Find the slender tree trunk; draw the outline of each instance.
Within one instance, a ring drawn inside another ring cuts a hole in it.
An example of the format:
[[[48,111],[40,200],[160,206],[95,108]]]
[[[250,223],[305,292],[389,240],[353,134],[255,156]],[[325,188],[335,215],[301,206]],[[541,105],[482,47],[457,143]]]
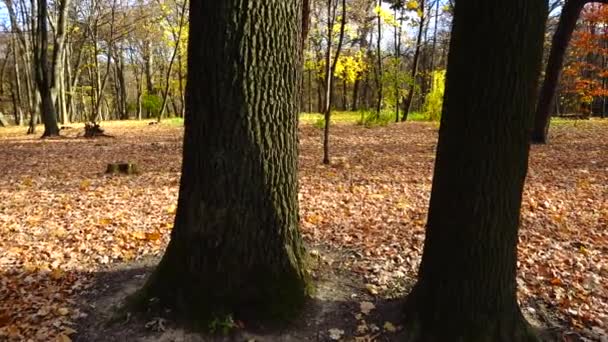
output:
[[[331,52],[332,48],[332,41],[333,23],[335,22],[337,14],[337,4],[332,6],[333,0],[327,0],[328,2],[327,10],[328,18],[333,18],[332,20],[328,19],[328,44],[326,57],[325,94],[324,116],[325,120],[324,135],[324,149],[323,164],[330,164],[329,149],[329,141],[331,114],[331,109],[333,97],[334,79],[334,75],[336,67],[341,51],[344,38],[346,19],[346,0],[342,0],[342,13],[339,36],[335,54],[332,62],[332,56]]]
[[[318,83],[317,90],[317,108],[319,113],[324,113],[324,105],[323,90],[324,88],[323,83],[323,79],[318,79],[317,82]]]
[[[343,111],[347,111],[348,109],[348,86],[346,78],[343,78],[342,81],[342,89],[341,93],[342,97],[342,103],[341,110]]]
[[[425,0],[419,0],[419,8],[422,14],[419,24],[417,37],[415,49],[412,66],[411,77],[411,85],[408,91],[407,96],[404,102],[403,115],[400,121],[406,121],[408,116],[411,109],[413,98],[415,93],[416,85],[416,81],[418,74],[418,69],[422,42],[422,38],[424,33],[425,13]]]
[[[183,59],[183,52],[181,46],[180,47],[178,53],[177,61],[178,63],[178,76],[179,96],[180,104],[179,113],[179,117],[183,118],[185,114],[185,92],[183,78],[184,80]]]
[[[358,110],[359,92],[360,84],[360,80],[357,78],[354,83],[353,88],[352,102],[351,109],[352,111],[356,111]]]
[[[436,64],[436,58],[435,58],[437,42],[438,23],[439,13],[439,8],[440,2],[439,0],[435,0],[435,15],[434,19],[433,40],[431,54],[430,70],[435,72]]]
[[[14,87],[12,91],[13,95],[15,114],[15,123],[20,126],[23,125],[22,95],[21,74],[19,64],[19,60],[17,51],[18,49],[18,45],[17,41],[13,36],[12,40],[13,50],[12,48],[14,67],[13,65],[14,79]]]
[[[37,29],[35,51],[37,71],[36,74],[36,80],[40,94],[42,119],[45,127],[42,137],[48,137],[59,136],[59,128],[57,122],[57,117],[52,94],[52,77],[48,69],[49,62],[48,55],[48,36],[47,25],[48,15],[47,0],[35,0],[37,3]]]
[[[152,297],[182,320],[201,323],[227,313],[235,314],[235,318],[286,319],[298,311],[308,291],[303,262],[303,247],[298,229],[297,174],[297,127],[301,81],[300,24],[302,1],[275,0],[248,2],[240,0],[202,0],[191,2],[188,71],[183,168],[176,219],[170,242],[160,263],[139,294],[130,299],[134,306],[148,306]],[[261,25],[248,25],[254,18]]]
[[[65,68],[65,46],[66,32],[68,16],[68,12],[70,4],[70,0],[62,0],[57,2],[58,7],[58,17],[56,27],[56,31],[54,39],[51,69],[51,95],[54,103],[59,112],[59,116],[62,122],[66,124],[67,118],[67,109],[65,101]]]
[[[66,85],[65,76],[66,78],[65,69],[65,53],[64,53],[61,61],[62,65],[61,68],[63,69],[59,73],[59,79],[57,83],[58,88],[57,89],[57,97],[56,106],[59,110],[61,121],[64,125],[69,123],[69,119],[68,110],[66,99]]]
[[[577,21],[582,10],[587,1],[575,0],[567,0],[563,7],[556,31],[553,37],[551,49],[545,72],[545,78],[540,91],[540,95],[536,110],[534,126],[532,133],[532,142],[540,144],[547,143],[552,106],[557,88],[562,67],[566,51],[576,26]]]
[[[529,133],[540,71],[547,5],[545,0],[472,0],[456,2],[449,58],[444,113],[441,124],[424,251],[417,283],[406,301],[406,341],[488,341],[513,342],[537,340],[521,313],[516,298],[516,271],[519,218],[523,188],[527,170],[529,146]]]
[[[312,69],[307,71],[308,77],[307,76],[308,82],[308,112],[311,113],[313,112],[313,92],[312,85],[313,87],[312,76],[313,72]]]
[[[395,26],[394,30],[395,50],[395,56],[397,63],[397,76],[395,82],[395,122],[399,121],[400,100],[401,86],[400,82],[401,66],[402,65],[401,58],[401,42],[403,19],[403,10],[402,8],[397,12],[398,8],[394,10],[394,14],[396,21],[400,24]]]
[[[382,22],[380,12],[377,12],[377,29],[378,29],[376,45],[376,52],[377,58],[376,73],[377,98],[376,107],[376,117],[379,119],[381,110],[383,98],[383,76],[382,53],[381,49],[382,31]],[[378,0],[378,7],[382,7],[382,0]]]
[[[143,52],[144,64],[144,71],[146,78],[146,95],[154,95],[156,92],[154,86],[155,81],[153,69],[154,67],[154,59],[152,51],[151,42],[147,41],[144,44]],[[147,116],[150,116],[151,113],[146,113]]]
[[[179,26],[177,34],[174,37],[176,45],[175,46],[170,60],[169,65],[166,71],[165,83],[163,91],[163,97],[161,107],[157,121],[157,123],[161,121],[167,106],[167,102],[169,95],[169,89],[172,69],[178,52],[184,24],[184,22],[188,1],[184,0],[179,10],[180,12],[180,17],[178,24]]]

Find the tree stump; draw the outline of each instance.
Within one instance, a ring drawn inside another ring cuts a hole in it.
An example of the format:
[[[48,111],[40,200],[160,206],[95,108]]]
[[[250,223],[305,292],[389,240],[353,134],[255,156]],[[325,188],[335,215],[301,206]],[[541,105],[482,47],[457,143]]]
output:
[[[99,123],[92,122],[88,122],[86,123],[85,124],[85,131],[84,136],[85,138],[104,137],[112,137],[112,136],[105,134],[103,129],[100,127]]]
[[[120,163],[112,163],[108,164],[106,170],[106,174],[121,174],[130,175],[139,174],[139,170],[136,164],[119,162]]]

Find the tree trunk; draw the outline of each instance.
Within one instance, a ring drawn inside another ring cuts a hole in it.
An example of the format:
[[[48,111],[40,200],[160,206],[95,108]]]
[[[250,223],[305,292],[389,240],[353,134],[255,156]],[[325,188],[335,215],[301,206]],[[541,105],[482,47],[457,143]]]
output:
[[[552,40],[552,44],[550,53],[545,72],[545,78],[541,88],[540,95],[536,110],[532,139],[532,143],[545,144],[548,140],[548,133],[552,106],[558,84],[561,71],[566,51],[576,26],[577,21],[586,1],[576,0],[568,0],[564,4],[557,28]]]
[[[126,81],[125,72],[124,57],[122,52],[123,50],[119,48],[115,57],[115,79],[116,97],[117,107],[119,119],[123,120],[127,120],[129,119],[127,95],[127,85]]]
[[[49,62],[48,57],[48,38],[47,23],[48,17],[47,0],[37,0],[37,31],[35,48],[36,64],[36,80],[40,94],[41,101],[40,105],[42,117],[45,129],[42,137],[46,137],[59,136],[59,128],[57,122],[57,117],[52,94],[52,77],[48,69]]]
[[[200,322],[231,313],[237,318],[248,317],[278,319],[288,318],[299,309],[308,291],[303,262],[304,251],[298,229],[297,174],[297,128],[301,80],[301,19],[302,1],[273,0],[248,2],[240,0],[191,1],[190,16],[189,51],[183,167],[177,213],[170,243],[159,265],[142,290],[130,299],[133,306],[148,305],[150,298],[157,298],[160,305],[187,322]]]
[[[438,28],[439,8],[440,2],[439,0],[435,0],[435,12],[434,23],[433,36],[433,40],[430,57],[431,58],[430,63],[430,68],[431,72],[434,72],[436,63],[435,64],[436,59],[435,54],[436,54],[437,46],[437,34]]]
[[[545,0],[473,0],[456,2],[449,57],[445,100],[439,139],[424,251],[417,283],[406,301],[406,330],[410,334],[405,341],[537,341],[536,337],[520,312],[516,296],[516,270],[519,217],[523,188],[527,170],[529,147],[529,133],[540,71],[547,5]]]
[[[376,44],[377,63],[376,70],[376,84],[377,88],[376,117],[379,118],[381,110],[383,97],[383,82],[382,53],[381,49],[382,31],[382,23],[380,11],[378,11],[377,16],[377,24],[378,32]],[[378,0],[378,7],[381,8],[382,4],[382,0]]]
[[[146,78],[146,95],[153,95],[156,93],[154,85],[155,82],[153,69],[154,67],[154,55],[152,51],[152,45],[150,41],[145,41],[143,49],[144,69],[145,74]],[[146,113],[147,116],[150,116],[151,113]]]
[[[313,111],[313,93],[312,84],[313,86],[312,77],[313,71],[314,70],[310,69],[307,74],[308,74],[308,78],[307,76],[308,82],[308,107],[307,111],[310,113],[314,112]]]
[[[67,109],[65,99],[65,61],[65,43],[68,13],[70,4],[70,0],[57,1],[58,11],[59,18],[58,16],[56,27],[56,32],[54,39],[51,69],[51,94],[55,107],[59,109],[60,118],[63,123],[67,123]]]
[[[184,0],[179,10],[179,19],[178,26],[179,24],[178,32],[173,35],[175,42],[175,46],[172,53],[168,67],[166,71],[165,83],[162,95],[162,102],[159,114],[157,119],[157,123],[161,121],[167,106],[167,102],[169,98],[169,91],[172,69],[179,50],[179,46],[182,34],[184,24],[184,20],[188,1]]]
[[[177,61],[178,63],[178,70],[177,68],[178,74],[179,100],[179,117],[183,118],[185,113],[185,93],[183,78],[184,80],[183,59],[183,52],[180,44],[180,48],[178,51]]]
[[[344,38],[346,18],[346,0],[342,0],[342,14],[338,42],[335,53],[332,61],[331,48],[332,50],[333,23],[335,22],[337,15],[337,4],[333,6],[333,0],[327,0],[327,8],[328,20],[328,42],[326,58],[325,101],[324,108],[324,115],[325,121],[323,147],[324,154],[323,159],[323,164],[330,164],[329,149],[329,141],[331,114],[331,110],[333,98],[334,84],[334,75],[341,50]]]
[[[401,59],[401,42],[403,22],[404,16],[403,12],[403,8],[398,8],[400,9],[395,8],[394,13],[395,19],[399,24],[394,26],[394,38],[395,56],[397,63],[397,76],[395,82],[395,122],[399,122],[400,98],[401,89],[400,78],[402,62]]]
[[[21,79],[21,75],[19,65],[18,51],[17,41],[13,36],[11,41],[13,46],[13,60],[14,64],[13,69],[14,75],[14,87],[12,92],[13,96],[15,115],[15,123],[19,126],[23,125],[22,95]]]
[[[411,108],[416,86],[416,80],[418,73],[418,67],[420,58],[420,54],[422,42],[422,38],[424,33],[425,11],[424,5],[426,0],[420,0],[419,3],[420,4],[419,8],[422,14],[419,24],[417,38],[414,55],[412,66],[411,77],[411,85],[404,103],[403,113],[401,121],[406,121],[409,114]]]
[[[359,94],[360,80],[357,78],[354,83],[353,88],[352,102],[351,109],[352,111],[356,111],[358,110],[359,100]]]
[[[342,110],[347,112],[348,108],[347,87],[347,81],[345,76],[342,81]]]

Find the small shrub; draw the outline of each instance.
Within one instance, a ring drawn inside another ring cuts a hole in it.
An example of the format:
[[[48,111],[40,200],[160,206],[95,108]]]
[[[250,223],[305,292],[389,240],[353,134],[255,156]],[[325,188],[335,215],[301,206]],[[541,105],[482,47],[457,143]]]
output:
[[[314,127],[318,129],[324,129],[325,127],[325,119],[324,117],[320,117],[322,118],[318,118],[313,124],[313,128]]]
[[[410,121],[428,121],[428,117],[424,114],[426,113],[418,112],[411,112],[408,116],[407,120]]]
[[[142,108],[152,116],[155,117],[159,115],[161,109],[162,103],[162,97],[157,95],[150,94],[146,94],[142,96]]]
[[[432,85],[431,92],[426,96],[424,106],[424,115],[427,120],[435,121],[439,121],[441,117],[445,87],[445,82],[446,70],[438,70],[433,72],[432,77]]]
[[[394,121],[393,113],[386,111],[382,111],[379,116],[376,112],[370,111],[366,111],[361,113],[361,118],[358,122],[359,125],[362,125],[368,128],[379,126],[387,126],[390,122]]]

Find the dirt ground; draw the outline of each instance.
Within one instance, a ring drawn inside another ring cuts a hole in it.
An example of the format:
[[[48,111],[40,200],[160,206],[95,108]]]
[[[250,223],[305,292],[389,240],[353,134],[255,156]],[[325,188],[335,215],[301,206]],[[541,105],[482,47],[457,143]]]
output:
[[[126,122],[103,125],[114,138],[85,139],[78,136],[80,128],[64,132],[66,139],[40,140],[14,128],[0,131],[0,341],[197,341],[227,340],[242,341],[399,341],[402,336],[400,308],[403,298],[415,280],[422,249],[437,134],[436,124],[408,123],[370,129],[346,124],[334,127],[331,138],[333,161],[331,166],[321,165],[321,131],[307,124],[300,127],[300,200],[301,230],[315,264],[311,266],[317,290],[299,319],[279,331],[257,326],[234,329],[230,335],[202,335],[185,331],[161,317],[107,323],[125,296],[139,287],[164,251],[173,222],[180,170],[182,128],[175,125]],[[564,122],[554,127],[551,145],[533,147],[522,211],[519,258],[519,295],[523,313],[535,324],[547,328],[547,340],[572,341],[605,341],[608,323],[608,122],[604,121]],[[136,162],[142,173],[130,176],[105,175],[106,164],[120,161]]]

